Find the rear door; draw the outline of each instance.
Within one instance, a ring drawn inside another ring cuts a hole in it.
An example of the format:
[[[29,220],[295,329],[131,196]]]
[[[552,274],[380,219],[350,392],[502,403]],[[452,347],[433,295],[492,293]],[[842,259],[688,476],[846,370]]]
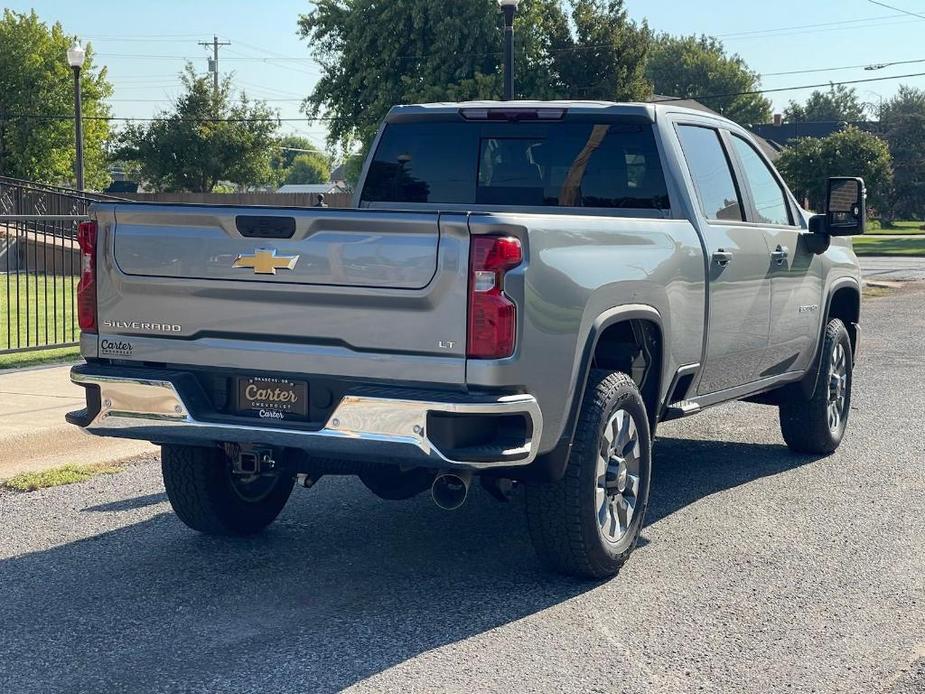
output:
[[[821,259],[807,248],[803,238],[808,231],[803,229],[783,182],[775,170],[752,142],[737,133],[730,133],[729,138],[750,201],[747,211],[748,220],[762,231],[769,249],[768,265],[771,279],[771,317],[768,349],[759,372],[759,377],[768,377],[792,371],[803,371],[808,367],[819,335],[823,286]]]
[[[708,125],[681,121],[676,127],[700,208],[701,223],[708,261],[708,326],[706,350],[697,394],[707,394],[746,384],[754,380],[760,368],[768,345],[770,314],[770,283],[768,279],[769,252],[762,231],[746,222],[745,201],[734,173],[732,162],[719,129]]]

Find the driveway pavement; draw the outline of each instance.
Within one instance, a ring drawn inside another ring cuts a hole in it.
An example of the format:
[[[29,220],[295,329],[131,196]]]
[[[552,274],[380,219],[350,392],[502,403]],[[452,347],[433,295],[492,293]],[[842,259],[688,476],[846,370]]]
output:
[[[925,258],[919,257],[868,257],[859,257],[864,279],[869,280],[908,281],[925,281]]]
[[[925,406],[925,293],[910,291],[866,303],[863,358],[859,364],[850,430],[841,450],[827,458],[791,455],[782,444],[773,409],[741,403],[663,426],[656,446],[653,495],[642,545],[616,580],[598,584],[565,579],[542,572],[528,543],[520,498],[503,506],[479,491],[458,513],[439,512],[425,497],[402,503],[380,502],[353,480],[323,479],[313,490],[297,490],[279,522],[259,539],[213,539],[190,533],[169,512],[153,457],[119,475],[27,495],[0,494],[0,689],[11,692],[327,692],[347,688],[359,692],[865,692],[925,692],[925,431],[920,422]]]

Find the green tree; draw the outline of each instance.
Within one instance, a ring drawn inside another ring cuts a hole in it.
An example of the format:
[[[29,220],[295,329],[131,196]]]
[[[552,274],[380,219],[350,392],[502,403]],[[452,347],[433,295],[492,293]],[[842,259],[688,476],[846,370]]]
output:
[[[898,217],[925,218],[925,91],[907,86],[901,86],[895,96],[883,105],[881,117],[881,129],[893,155],[895,180],[891,202],[891,212]]]
[[[867,186],[869,205],[882,213],[889,205],[893,175],[892,160],[887,143],[877,136],[851,127],[824,138],[801,138],[793,145],[784,149],[776,165],[798,198],[809,200],[811,208],[821,209],[825,199],[827,178],[835,176],[859,176],[864,178]]]
[[[647,73],[656,94],[674,97],[692,98],[738,123],[748,125],[768,122],[771,117],[771,102],[761,94],[750,93],[760,88],[760,75],[752,70],[740,56],[727,54],[723,45],[718,39],[707,36],[674,36],[662,34],[655,39],[648,62]]]
[[[842,85],[832,84],[827,92],[816,90],[810,95],[805,104],[801,104],[791,101],[784,113],[785,120],[789,122],[856,122],[864,119],[864,106],[858,97],[855,89]]]
[[[286,135],[278,139],[274,145],[274,151],[271,162],[271,167],[275,174],[278,183],[299,184],[323,183],[329,181],[330,171],[330,161],[311,141],[306,138],[296,135]]]
[[[5,9],[0,20],[0,175],[54,184],[74,183],[75,142],[73,114],[73,74],[66,61],[66,51],[73,41],[58,22],[49,27],[33,12],[25,14]],[[108,108],[103,101],[112,91],[104,69],[95,67],[92,47],[87,46],[87,55],[82,71],[81,94],[83,103],[85,179],[87,187],[99,189],[108,185],[107,160],[104,144],[109,137]]]
[[[318,0],[313,10],[299,19],[299,27],[322,71],[322,76],[303,106],[308,116],[327,118],[331,142],[347,152],[356,141],[368,147],[382,118],[393,105],[416,102],[500,98],[502,28],[496,0],[388,0]],[[643,72],[649,41],[648,27],[629,21],[622,0],[524,0],[517,17],[517,94],[530,98],[643,99],[651,92]]]
[[[188,65],[180,77],[185,89],[171,111],[162,113],[151,124],[130,126],[122,135],[117,158],[137,162],[143,180],[162,191],[212,192],[220,181],[226,181],[242,186],[256,186],[274,182],[274,173],[271,165],[279,122],[277,114],[261,102],[250,102],[243,93],[238,101],[233,98],[230,78],[223,80],[217,93],[213,89],[211,78],[197,75],[192,66]]]
[[[299,154],[285,173],[284,184],[318,184],[328,182],[330,174],[330,167],[326,159],[318,154]]]

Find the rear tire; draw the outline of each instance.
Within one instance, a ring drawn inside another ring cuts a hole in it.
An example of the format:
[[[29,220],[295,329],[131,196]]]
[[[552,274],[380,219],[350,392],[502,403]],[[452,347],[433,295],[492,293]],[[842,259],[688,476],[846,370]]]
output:
[[[162,474],[168,498],[176,514],[184,524],[194,530],[210,535],[243,536],[258,534],[276,519],[288,500],[294,484],[294,476],[283,473],[270,477],[243,478],[232,474],[230,460],[221,449],[171,445],[164,445],[161,450]]]
[[[594,370],[589,380],[569,461],[563,478],[557,482],[528,484],[526,488],[526,506],[529,531],[535,548],[541,560],[552,569],[565,574],[594,579],[600,579],[616,575],[637,544],[647,508],[651,474],[651,438],[646,407],[637,387],[630,377],[623,373]]]
[[[826,326],[820,357],[822,366],[813,396],[808,399],[798,388],[779,406],[780,426],[783,437],[789,448],[795,452],[813,454],[830,454],[838,448],[844,436],[850,411],[853,376],[853,355],[849,335],[841,319],[832,319]]]

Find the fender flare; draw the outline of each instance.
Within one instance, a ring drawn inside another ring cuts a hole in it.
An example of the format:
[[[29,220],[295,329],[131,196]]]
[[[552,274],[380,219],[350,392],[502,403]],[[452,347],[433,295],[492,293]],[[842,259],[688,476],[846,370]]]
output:
[[[856,278],[845,276],[834,280],[828,290],[825,303],[825,309],[819,335],[814,351],[814,355],[806,376],[798,384],[806,397],[811,398],[815,393],[821,372],[822,363],[820,358],[822,345],[824,340],[826,328],[828,324],[832,301],[838,291],[845,288],[851,288],[857,292],[860,304],[862,294],[861,286]]]
[[[585,395],[593,357],[599,340],[605,330],[615,324],[631,320],[644,320],[655,323],[664,338],[664,326],[661,313],[655,308],[646,304],[627,304],[608,309],[599,315],[593,322],[585,338],[577,372],[574,378],[574,387],[569,404],[563,431],[558,444],[552,451],[538,457],[530,467],[530,479],[557,480],[564,474],[575,433],[580,407]],[[661,389],[663,374],[659,373]],[[663,354],[662,371],[665,359]]]

